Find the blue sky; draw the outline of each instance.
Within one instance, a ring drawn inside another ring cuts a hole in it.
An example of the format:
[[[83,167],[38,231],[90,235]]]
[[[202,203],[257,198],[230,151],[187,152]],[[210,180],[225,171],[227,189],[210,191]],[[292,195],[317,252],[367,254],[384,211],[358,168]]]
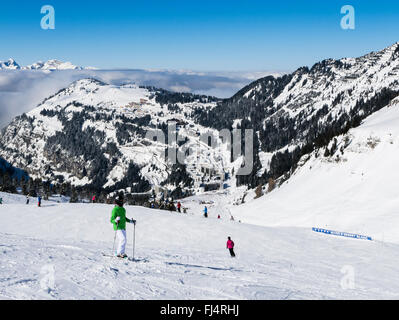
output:
[[[153,0],[73,1],[45,0],[41,1],[31,0],[24,1],[14,0],[1,3],[0,20],[0,61],[13,57],[22,65],[30,64],[38,60],[57,59],[70,61],[78,65],[106,68],[152,68],[185,69],[204,71],[256,71],[260,70],[289,71],[304,65],[310,66],[321,59],[363,55],[370,51],[376,51],[399,41],[399,2],[386,0],[372,1],[363,0],[334,1],[300,1],[216,0],[212,1],[174,0],[157,1]],[[354,5],[356,12],[356,30],[342,30],[340,26],[341,15],[340,8],[347,4]],[[40,29],[41,7],[48,4],[54,6],[56,13],[56,30],[44,30]]]

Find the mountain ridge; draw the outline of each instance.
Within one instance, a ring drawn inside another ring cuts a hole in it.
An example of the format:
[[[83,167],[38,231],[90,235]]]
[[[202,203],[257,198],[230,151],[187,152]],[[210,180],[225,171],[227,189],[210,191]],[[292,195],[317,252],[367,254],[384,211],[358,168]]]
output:
[[[30,65],[26,66],[22,66],[17,63],[14,59],[11,58],[6,61],[0,61],[0,70],[41,70],[45,71],[66,70],[91,70],[96,68],[90,67],[82,67],[74,65],[70,62],[63,62],[56,59],[51,59],[47,61],[43,62],[44,61],[39,61]]]
[[[238,127],[256,130],[255,144],[261,151],[255,154],[255,171],[250,177],[243,177],[239,183],[255,186],[266,183],[269,178],[276,178],[293,168],[303,154],[310,152],[310,149],[323,147],[331,137],[356,125],[366,116],[365,112],[372,112],[385,105],[396,96],[399,89],[399,43],[395,44],[378,52],[373,52],[358,58],[346,58],[338,60],[329,59],[321,61],[310,68],[302,67],[292,73],[278,78],[266,77],[255,81],[241,90],[231,98],[223,101],[218,107],[206,112],[198,112],[197,121],[202,125],[217,129]],[[289,154],[284,155],[289,148]]]
[[[158,186],[169,181],[177,187],[184,188],[191,180],[183,181],[187,176],[185,166],[181,167],[180,178],[168,179],[172,167],[164,157],[166,145],[150,141],[146,137],[147,131],[161,130],[168,136],[168,123],[173,120],[185,125],[179,133],[189,143],[193,145],[200,144],[200,148],[207,149],[208,147],[200,143],[200,138],[197,133],[208,129],[197,126],[190,118],[189,114],[195,106],[214,106],[218,98],[185,93],[180,94],[150,87],[140,87],[134,84],[121,86],[109,85],[95,79],[76,80],[71,85],[45,100],[30,112],[14,119],[12,123],[2,131],[1,152],[9,159],[15,159],[15,163],[20,167],[27,168],[32,177],[47,180],[61,184],[67,182],[77,186],[89,186],[97,189],[106,188],[122,189],[129,188],[129,192],[149,191],[148,182]],[[204,163],[211,161],[216,167],[223,160],[215,159],[204,159]]]
[[[359,58],[327,59],[315,64],[310,68],[302,67],[292,73],[277,77],[270,76],[256,80],[236,93],[232,98],[225,99],[182,93],[177,93],[151,87],[139,87],[135,85],[114,86],[92,79],[79,80],[45,100],[37,108],[25,115],[15,119],[0,135],[0,155],[11,160],[34,176],[55,180],[59,177],[78,186],[95,184],[97,188],[133,188],[135,192],[142,191],[173,181],[171,188],[189,189],[196,193],[202,184],[217,182],[204,175],[203,171],[210,170],[218,176],[229,176],[228,185],[246,186],[250,188],[266,184],[271,179],[288,179],[304,156],[316,150],[327,150],[333,138],[361,124],[366,117],[386,106],[399,95],[399,42],[378,52],[372,52]],[[167,145],[146,140],[145,134],[148,130],[161,129],[165,134],[170,120],[178,120],[180,132],[188,146],[198,145],[204,155],[200,161],[192,156],[187,158],[183,167],[173,166],[158,157],[167,150]],[[246,176],[235,176],[243,158],[233,158],[229,149],[218,136],[221,129],[254,129],[254,157],[252,173]],[[199,135],[209,131],[217,143],[214,148],[201,143]],[[183,180],[190,176],[194,184],[185,184]],[[39,150],[29,150],[32,142],[38,145]],[[134,185],[146,186],[142,190]],[[129,175],[129,182],[123,179]]]

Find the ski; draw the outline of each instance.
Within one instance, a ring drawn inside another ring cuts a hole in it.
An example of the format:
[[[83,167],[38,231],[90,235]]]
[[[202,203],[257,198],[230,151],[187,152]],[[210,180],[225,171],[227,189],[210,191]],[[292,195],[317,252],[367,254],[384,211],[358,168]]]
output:
[[[146,263],[150,261],[149,260],[145,258],[133,258],[129,257],[121,258],[117,257],[117,256],[104,253],[102,253],[102,256],[110,258],[117,258],[121,260],[133,262],[142,262]]]
[[[103,253],[101,254],[105,257],[113,258],[117,258],[123,260],[128,260],[128,257],[123,258],[117,257],[119,256]]]

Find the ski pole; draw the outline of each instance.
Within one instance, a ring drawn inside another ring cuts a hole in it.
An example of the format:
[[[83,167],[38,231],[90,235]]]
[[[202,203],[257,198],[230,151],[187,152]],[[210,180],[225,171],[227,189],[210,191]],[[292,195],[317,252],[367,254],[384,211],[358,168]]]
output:
[[[133,255],[132,257],[134,262],[135,250],[135,237],[136,223],[134,223],[134,227],[133,238]]]

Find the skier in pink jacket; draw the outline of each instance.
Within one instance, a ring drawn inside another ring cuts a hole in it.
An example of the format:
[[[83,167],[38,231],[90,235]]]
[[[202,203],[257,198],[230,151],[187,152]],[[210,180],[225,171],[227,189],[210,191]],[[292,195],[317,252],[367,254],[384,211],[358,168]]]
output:
[[[227,249],[229,249],[231,256],[231,257],[235,257],[234,248],[234,241],[231,240],[231,237],[228,237],[227,246],[226,244]]]

